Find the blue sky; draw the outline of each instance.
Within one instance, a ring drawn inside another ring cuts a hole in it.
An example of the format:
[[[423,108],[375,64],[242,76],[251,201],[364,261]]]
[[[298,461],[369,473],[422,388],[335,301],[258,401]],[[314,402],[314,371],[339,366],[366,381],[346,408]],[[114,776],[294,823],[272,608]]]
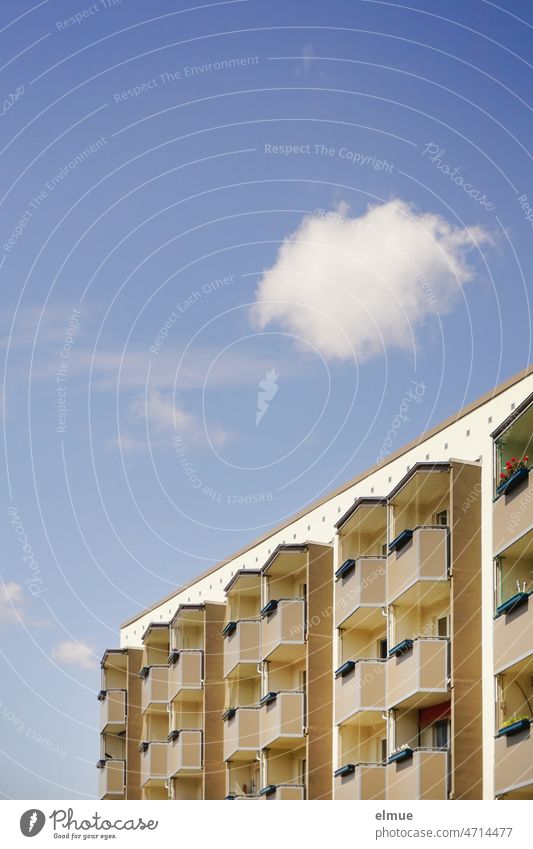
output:
[[[190,5],[182,2],[4,2],[0,12],[2,55],[0,254],[3,299],[0,318],[4,355],[3,534],[0,609],[2,795],[7,798],[88,798],[96,794],[98,660],[106,646],[118,644],[118,623],[374,462],[411,381],[425,384],[423,402],[413,406],[398,438],[404,443],[531,362],[529,289],[533,197],[529,158],[532,12],[528,2],[413,0],[413,6],[370,0],[280,3],[256,0]]]

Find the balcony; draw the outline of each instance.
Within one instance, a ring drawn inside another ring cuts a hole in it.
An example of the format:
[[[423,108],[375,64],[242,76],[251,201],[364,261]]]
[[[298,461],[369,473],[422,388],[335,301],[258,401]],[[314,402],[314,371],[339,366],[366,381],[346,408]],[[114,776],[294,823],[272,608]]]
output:
[[[512,733],[504,733],[500,732],[495,741],[495,795],[498,796],[510,794],[514,798],[533,798],[533,736],[530,723],[522,723],[522,727]]]
[[[140,781],[142,787],[149,781],[160,781],[168,779],[168,757],[169,743],[166,741],[148,741],[141,744],[140,748],[141,752],[140,759]]]
[[[289,748],[294,745],[301,744],[304,734],[304,693],[299,691],[282,691],[269,693],[261,699],[260,720],[260,742],[261,748],[271,747],[284,748]]]
[[[202,689],[203,685],[203,651],[199,650],[181,650],[170,654],[169,677],[169,702],[178,697],[186,700],[193,700],[197,698],[198,694],[194,692]]]
[[[126,729],[126,691],[123,689],[108,689],[102,691],[98,698],[100,702],[100,732],[122,733]]]
[[[167,756],[168,764],[168,776],[187,775],[196,773],[202,769],[202,731],[195,729],[185,729],[173,732],[169,735],[168,752]]]
[[[386,800],[447,800],[448,793],[449,751],[445,749],[420,748],[413,750],[407,750],[407,756],[386,766]]]
[[[289,662],[302,656],[305,643],[305,603],[303,599],[291,598],[289,599],[270,600],[262,612],[261,632],[262,648],[262,660]]]
[[[518,538],[533,527],[533,475],[529,469],[520,469],[507,484],[507,489],[496,497],[493,506],[493,549],[495,553],[499,553],[510,545]]]
[[[360,660],[347,662],[337,670],[335,677],[335,723],[370,725],[375,724],[380,718],[386,706],[386,674],[387,662],[378,660]]]
[[[376,617],[381,616],[379,608],[386,605],[386,557],[365,557],[354,560],[347,560],[336,573],[335,594],[335,627],[365,627],[372,630],[374,626],[373,618],[379,626],[380,620]]]
[[[99,770],[99,796],[101,800],[110,799],[123,799],[125,795],[125,761],[121,759],[107,759],[99,762],[97,766]]]
[[[241,620],[227,623],[224,632],[224,677],[228,677],[237,670],[240,664],[252,664],[257,665],[260,661],[261,625],[261,620]]]
[[[261,790],[259,795],[262,800],[305,800],[305,789],[304,785],[298,784],[279,784],[277,785],[269,785]]]
[[[239,707],[228,710],[225,717],[223,742],[224,746],[224,760],[251,760],[256,758],[259,746],[260,707]]]
[[[391,604],[419,582],[446,582],[448,578],[448,568],[449,558],[448,539],[449,531],[447,527],[439,526],[421,526],[414,530],[406,545],[395,549],[389,554],[387,568],[387,603]]]
[[[508,607],[507,612],[503,611],[494,620],[494,663],[495,671],[498,672],[533,654],[533,595],[526,594],[518,600],[515,596],[515,604]],[[498,609],[502,610],[502,606]]]
[[[143,713],[157,705],[166,705],[169,700],[169,670],[168,666],[159,666],[154,666],[144,667],[141,671],[142,676],[141,695],[141,709]]]
[[[386,796],[386,769],[383,764],[373,763],[362,763],[360,764],[347,764],[336,771],[334,778],[334,800],[384,800]]]
[[[389,709],[395,707],[423,708],[443,701],[443,695],[449,692],[448,669],[449,640],[445,638],[418,638],[412,641],[405,640],[389,651],[389,659],[387,663],[387,705]]]

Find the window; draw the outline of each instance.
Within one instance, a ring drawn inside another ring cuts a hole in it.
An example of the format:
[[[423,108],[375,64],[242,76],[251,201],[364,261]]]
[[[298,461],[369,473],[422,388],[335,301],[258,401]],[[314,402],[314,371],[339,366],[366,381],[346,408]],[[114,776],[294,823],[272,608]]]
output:
[[[449,737],[449,724],[447,720],[439,720],[433,726],[433,745],[437,748],[444,749],[448,747]]]
[[[387,761],[387,740],[386,738],[382,738],[381,743],[381,762],[384,763]]]
[[[383,544],[382,545],[382,555],[385,556],[387,555],[387,544],[385,543]]]
[[[445,616],[438,619],[437,633],[439,637],[448,637],[448,618],[449,617]]]
[[[381,639],[378,644],[379,655],[378,655],[380,659],[387,659],[387,639],[385,638],[386,639]]]
[[[301,759],[299,762],[299,780],[300,784],[305,785],[306,781],[306,759]]]
[[[447,509],[446,509],[435,514],[435,525],[448,526],[448,513]]]

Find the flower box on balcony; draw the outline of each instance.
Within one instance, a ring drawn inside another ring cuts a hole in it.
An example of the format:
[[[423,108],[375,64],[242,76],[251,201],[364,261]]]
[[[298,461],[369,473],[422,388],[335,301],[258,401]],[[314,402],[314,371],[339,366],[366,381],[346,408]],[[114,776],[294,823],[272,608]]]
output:
[[[335,679],[346,676],[350,672],[354,670],[356,663],[352,660],[348,660],[339,667],[335,672]]]
[[[348,559],[344,561],[344,562],[335,573],[335,578],[339,579],[346,576],[351,570],[355,568],[355,559]]]
[[[388,764],[403,762],[413,757],[413,751],[410,747],[406,747],[390,755],[388,759]]]
[[[528,478],[529,472],[529,468],[524,466],[519,468],[504,481],[497,486],[496,490],[497,496],[506,495],[513,491],[524,479]]]
[[[401,550],[409,542],[410,542],[413,536],[413,530],[409,529],[405,529],[399,534],[390,542],[388,547],[389,553],[397,552]]]
[[[413,646],[413,640],[409,639],[405,639],[399,643],[391,648],[388,653],[390,657],[397,657],[402,655],[409,651]]]
[[[504,614],[508,614],[523,604],[526,603],[529,597],[529,593],[524,591],[517,593],[497,607],[495,617],[496,618]]]
[[[275,793],[277,788],[276,785],[271,784],[266,786],[259,791],[259,796],[270,795],[274,794]]]
[[[222,634],[225,637],[227,637],[234,633],[237,627],[237,622],[235,621],[229,621],[225,626],[223,629]]]
[[[260,700],[260,705],[263,706],[267,705],[271,703],[277,699],[277,692],[271,691],[264,695]]]
[[[168,742],[172,742],[178,739],[180,734],[180,730],[173,730],[168,734],[167,739]]]
[[[355,771],[355,764],[347,764],[337,769],[334,773],[334,778],[340,777],[344,777],[351,774]]]
[[[522,718],[500,728],[496,736],[498,737],[507,736],[511,736],[530,727],[530,720],[527,718]]]
[[[277,609],[278,605],[278,601],[273,599],[272,599],[262,608],[261,613],[262,618],[271,614]]]
[[[230,707],[226,709],[222,715],[222,720],[224,721],[228,721],[233,718],[236,714],[236,708],[232,707]]]

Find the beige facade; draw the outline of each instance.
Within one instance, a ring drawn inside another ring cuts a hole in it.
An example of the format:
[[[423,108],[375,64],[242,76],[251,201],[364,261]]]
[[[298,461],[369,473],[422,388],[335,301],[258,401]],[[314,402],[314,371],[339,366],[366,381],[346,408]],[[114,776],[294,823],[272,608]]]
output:
[[[344,504],[338,491],[292,520],[266,537],[242,552],[228,573],[227,561],[123,627],[123,649],[107,651],[101,664],[99,794],[101,798],[271,800],[532,799],[533,641],[533,493],[527,457],[533,432],[533,376],[528,371],[348,486]]]

